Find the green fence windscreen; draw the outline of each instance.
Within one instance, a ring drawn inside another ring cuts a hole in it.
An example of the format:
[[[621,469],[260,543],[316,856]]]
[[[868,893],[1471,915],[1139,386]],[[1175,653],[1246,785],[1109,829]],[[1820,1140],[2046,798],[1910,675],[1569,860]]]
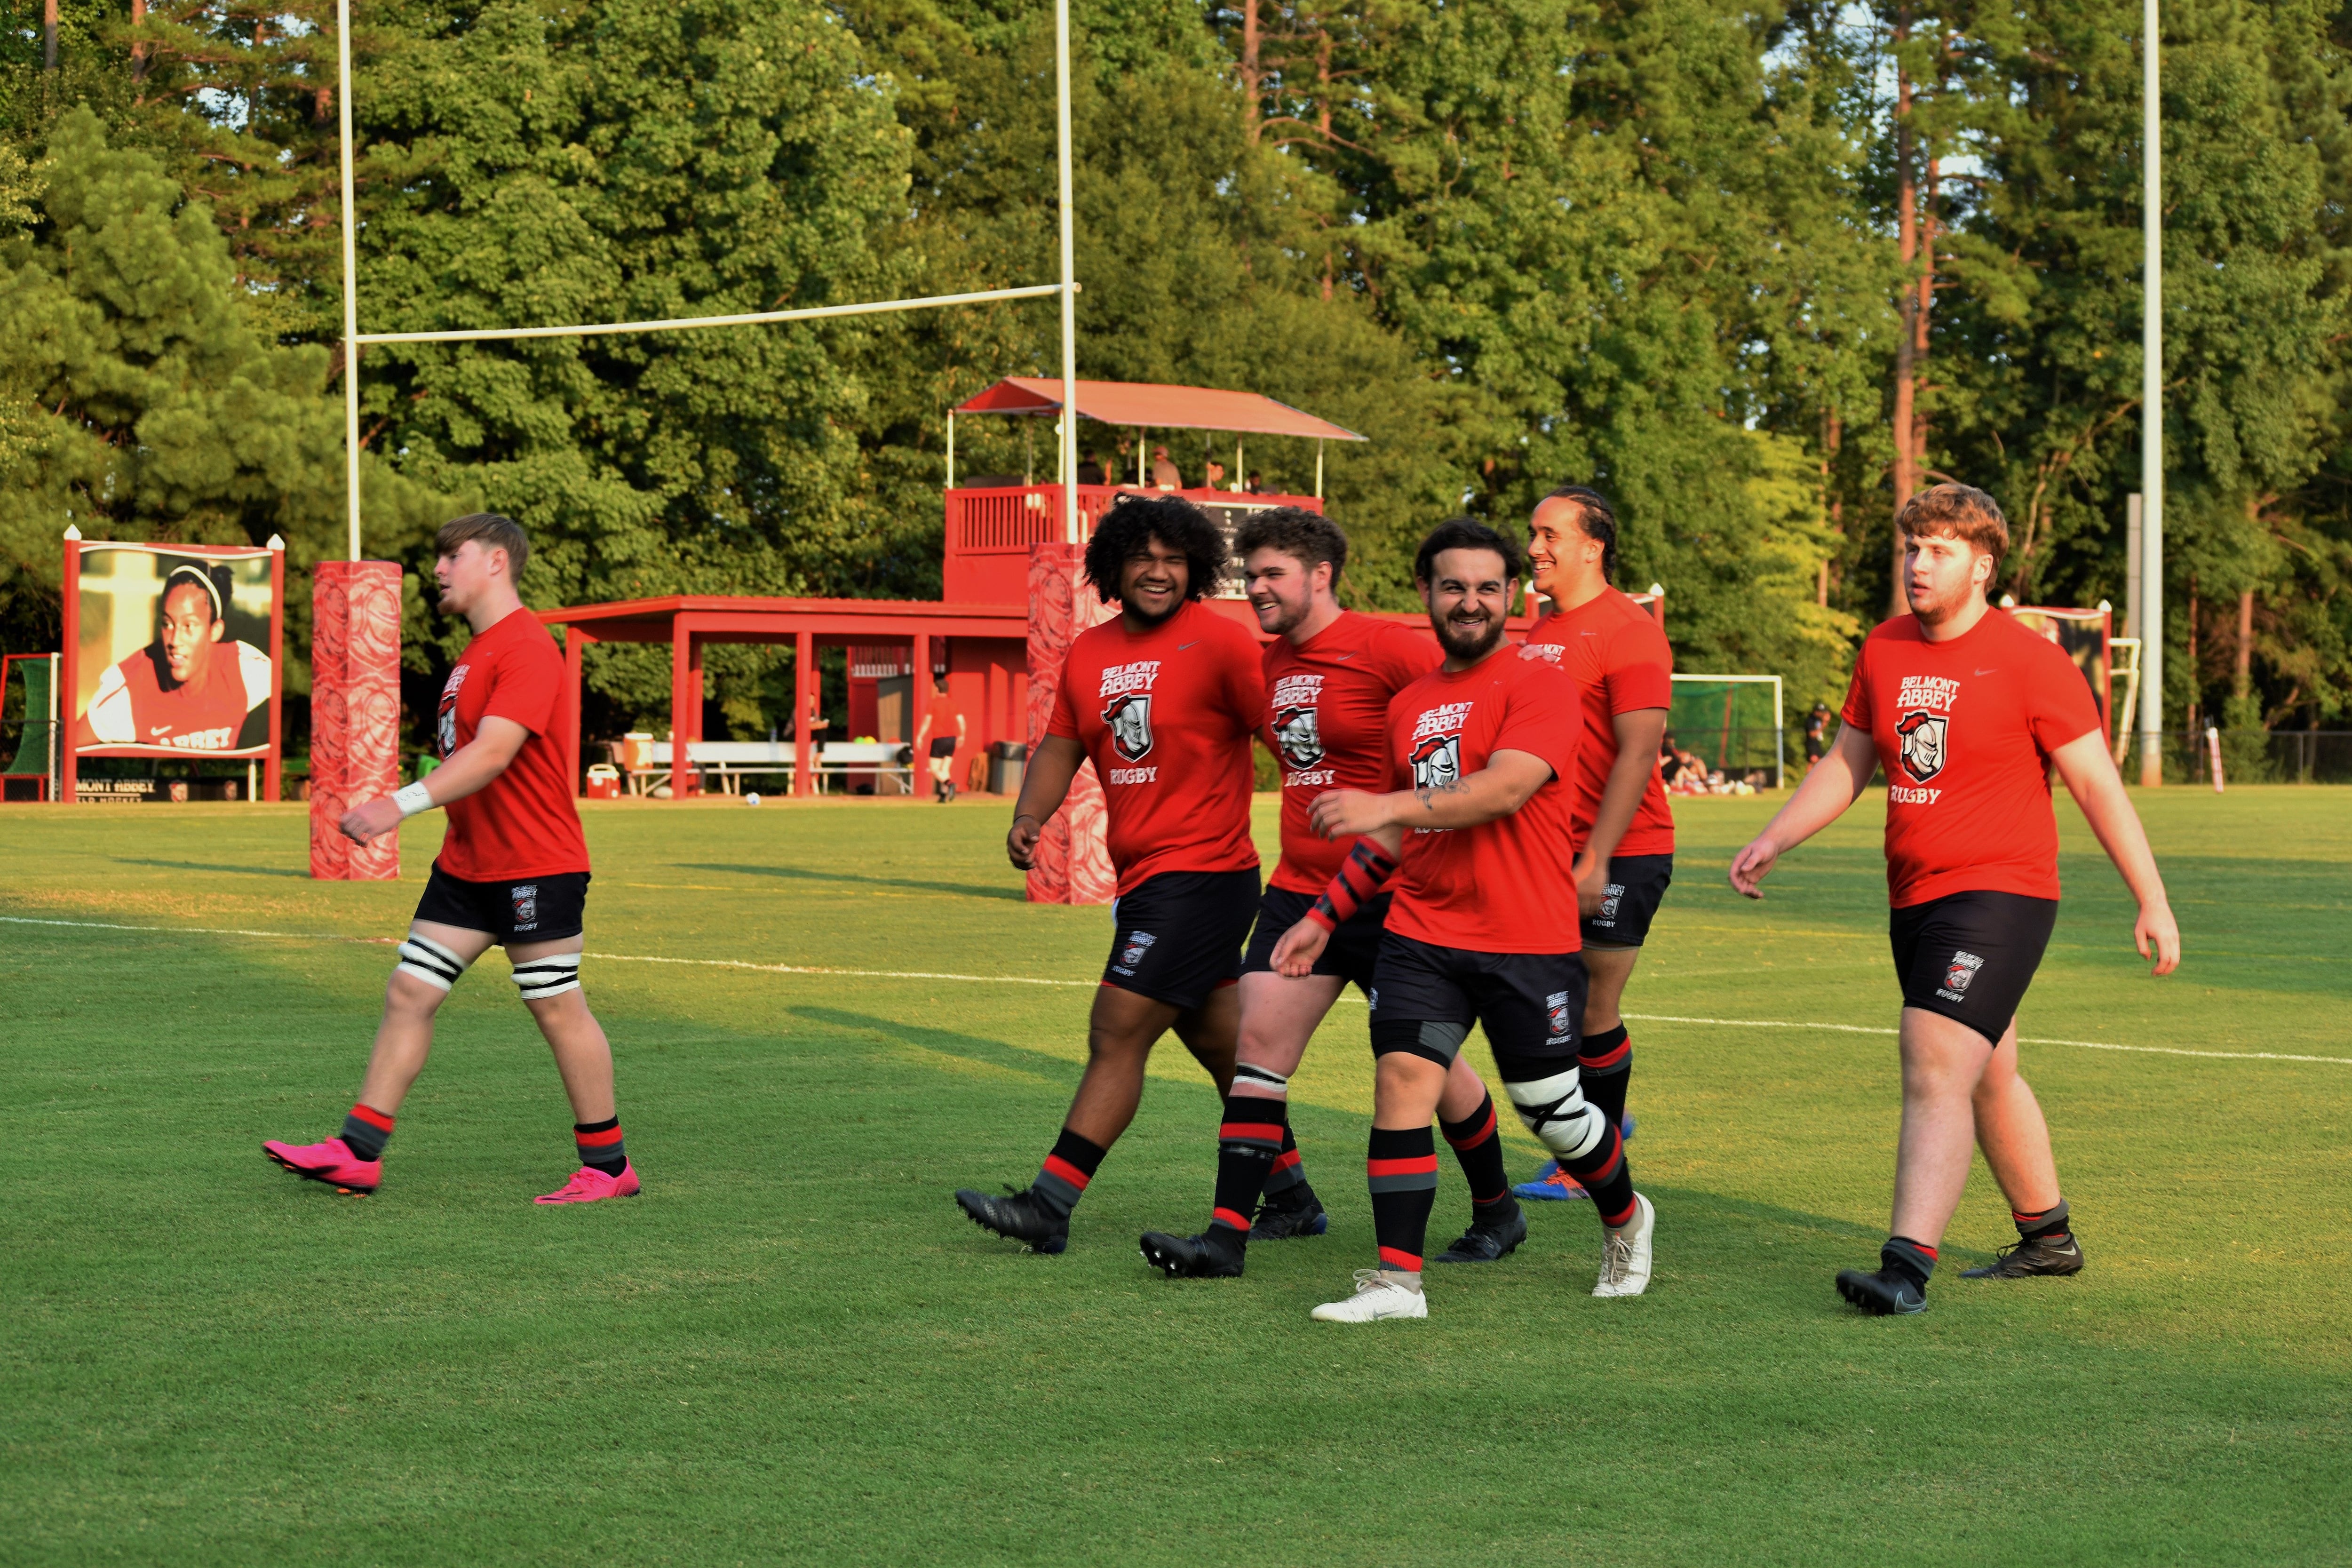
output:
[[[56,726],[49,721],[50,689],[55,665],[45,658],[10,659],[6,665],[11,689],[5,694],[6,717],[17,721],[8,726],[16,743],[13,759],[0,772],[9,775],[49,776],[55,772]],[[0,755],[7,752],[5,731],[0,731]]]
[[[1675,746],[1700,758],[1710,770],[1717,770],[1733,778],[1760,770],[1774,783],[1782,759],[1783,736],[1775,722],[1775,686],[1766,681],[1725,681],[1677,675],[1674,680],[1668,729]]]

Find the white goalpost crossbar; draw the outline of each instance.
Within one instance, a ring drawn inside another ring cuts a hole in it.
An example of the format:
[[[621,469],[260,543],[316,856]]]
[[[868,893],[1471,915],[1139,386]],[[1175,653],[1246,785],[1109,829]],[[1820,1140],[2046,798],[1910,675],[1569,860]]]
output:
[[[338,0],[338,98],[341,167],[347,490],[349,559],[361,560],[359,350],[368,344],[508,341],[753,326],[1060,296],[1065,416],[1059,432],[1065,474],[1076,472],[1076,396],[1075,297],[1080,290],[1074,273],[1069,66],[1068,0],[1056,0],[1058,184],[1060,283],[784,310],[635,321],[364,334],[358,330],[351,90],[350,0]],[[1066,536],[1076,541],[1076,487],[1063,485]]]

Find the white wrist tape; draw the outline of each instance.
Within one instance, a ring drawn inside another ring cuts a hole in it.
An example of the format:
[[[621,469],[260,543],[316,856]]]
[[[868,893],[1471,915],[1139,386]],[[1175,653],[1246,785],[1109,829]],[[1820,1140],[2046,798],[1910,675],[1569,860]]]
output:
[[[391,796],[404,818],[432,808],[435,805],[424,782],[418,781],[398,788]]]

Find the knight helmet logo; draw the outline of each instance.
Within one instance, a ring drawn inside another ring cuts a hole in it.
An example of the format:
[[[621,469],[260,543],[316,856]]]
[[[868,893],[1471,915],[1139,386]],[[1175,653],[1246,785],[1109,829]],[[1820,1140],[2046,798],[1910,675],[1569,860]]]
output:
[[[1110,731],[1115,749],[1121,757],[1129,762],[1139,761],[1150,752],[1153,743],[1150,723],[1150,693],[1138,692],[1118,697],[1107,706],[1102,716]]]
[[[1941,772],[1947,760],[1948,718],[1922,711],[1913,711],[1904,714],[1895,729],[1902,740],[1900,756],[1906,772],[1918,783],[1929,782]]]
[[[1274,731],[1282,756],[1295,769],[1312,769],[1323,760],[1325,753],[1320,739],[1318,710],[1312,706],[1281,708],[1276,712]]]
[[[514,923],[517,929],[525,929],[537,923],[536,883],[510,886],[510,896],[513,909]]]
[[[1984,957],[1963,951],[1956,952],[1948,966],[1945,981],[1946,989],[1955,992],[1966,992],[1977,973],[1985,963]]]
[[[1619,910],[1624,889],[1622,884],[1610,883],[1605,886],[1603,898],[1599,907],[1599,920],[1603,922],[1613,922]]]
[[[1121,955],[1121,963],[1130,968],[1139,963],[1147,951],[1156,941],[1155,935],[1148,932],[1136,931],[1130,933],[1129,943],[1124,949]]]
[[[1459,735],[1433,736],[1416,748],[1411,757],[1415,787],[1444,788],[1457,782],[1460,776]]]

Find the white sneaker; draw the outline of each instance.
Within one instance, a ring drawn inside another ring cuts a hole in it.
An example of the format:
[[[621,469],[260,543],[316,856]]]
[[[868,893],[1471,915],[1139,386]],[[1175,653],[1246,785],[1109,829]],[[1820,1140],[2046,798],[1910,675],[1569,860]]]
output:
[[[1356,1293],[1348,1299],[1318,1305],[1309,1314],[1314,1321],[1342,1322],[1366,1322],[1388,1319],[1425,1319],[1428,1315],[1424,1292],[1381,1268],[1355,1269]]]
[[[1654,1209],[1648,1199],[1636,1192],[1636,1213],[1633,1224],[1624,1232],[1605,1232],[1599,1279],[1592,1295],[1599,1297],[1628,1297],[1643,1295],[1652,1276]]]

